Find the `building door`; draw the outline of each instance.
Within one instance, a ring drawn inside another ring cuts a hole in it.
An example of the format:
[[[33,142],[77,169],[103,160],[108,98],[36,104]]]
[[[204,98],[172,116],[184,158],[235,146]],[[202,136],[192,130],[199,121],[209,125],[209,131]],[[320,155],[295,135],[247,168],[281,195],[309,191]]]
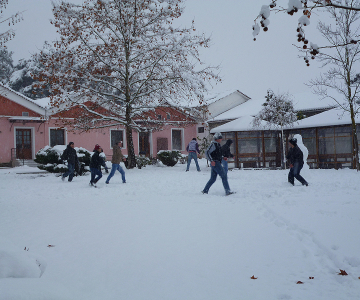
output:
[[[139,135],[139,155],[145,155],[146,157],[150,157],[150,148],[149,137],[149,133],[147,132],[140,132]]]
[[[19,159],[32,159],[32,154],[31,133],[31,129],[16,129],[16,158]]]

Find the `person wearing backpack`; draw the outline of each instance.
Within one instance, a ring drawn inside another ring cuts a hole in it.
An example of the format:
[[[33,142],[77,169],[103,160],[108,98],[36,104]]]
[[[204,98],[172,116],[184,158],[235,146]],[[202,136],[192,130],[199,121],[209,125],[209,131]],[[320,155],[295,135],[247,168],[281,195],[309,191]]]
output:
[[[74,176],[75,169],[76,165],[79,165],[79,161],[77,156],[76,151],[74,148],[74,142],[69,142],[69,143],[61,156],[61,160],[66,160],[67,162],[68,171],[64,173],[61,177],[62,181],[64,181],[67,176],[69,176],[68,181],[71,182]]]
[[[89,185],[95,187],[96,187],[96,183],[100,180],[102,176],[101,167],[102,165],[105,169],[106,173],[108,173],[108,169],[104,160],[100,155],[101,151],[102,153],[102,148],[97,144],[96,143],[94,150],[94,152],[91,158],[90,163],[91,179]]]
[[[197,153],[199,154],[200,152],[198,144],[196,140],[196,138],[193,138],[188,145],[186,149],[189,154],[188,155],[188,159],[186,171],[189,171],[190,163],[191,165],[191,160],[194,159],[198,173],[199,172],[201,171],[197,160]]]
[[[288,159],[290,168],[288,176],[288,182],[292,185],[294,186],[294,178],[296,178],[302,185],[307,186],[308,186],[308,182],[300,175],[300,172],[303,167],[304,163],[303,157],[303,153],[299,147],[298,147],[296,138],[291,138],[289,141],[290,148],[288,153],[286,157]]]
[[[226,174],[228,173],[228,158],[232,158],[235,156],[231,153],[230,148],[230,147],[233,142],[231,139],[228,139],[224,145],[223,145],[221,149],[222,149],[223,158],[222,160],[222,164]]]
[[[206,158],[210,161],[211,169],[211,175],[210,179],[202,191],[203,194],[208,194],[209,189],[216,180],[218,174],[221,178],[225,191],[226,195],[230,195],[234,193],[230,189],[228,182],[227,175],[221,163],[223,157],[220,142],[221,144],[222,138],[222,134],[217,132],[214,136],[214,140],[213,140],[208,148],[205,152]]]

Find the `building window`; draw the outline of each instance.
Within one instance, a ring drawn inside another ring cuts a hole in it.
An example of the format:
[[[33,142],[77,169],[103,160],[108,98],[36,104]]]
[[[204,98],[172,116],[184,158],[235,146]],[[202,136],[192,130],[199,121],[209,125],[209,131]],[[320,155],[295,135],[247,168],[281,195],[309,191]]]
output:
[[[28,117],[29,116],[29,112],[22,112],[22,116],[24,116]]]
[[[172,150],[177,150],[181,151],[182,149],[182,135],[183,131],[182,130],[172,129]]]
[[[198,133],[204,133],[204,127],[198,127]]]
[[[171,116],[168,112],[167,114],[167,120],[170,120],[171,118]]]
[[[159,113],[157,116],[158,120],[162,120],[162,117]]]
[[[123,143],[123,147],[125,147],[124,138],[124,131],[122,130],[111,130],[110,134],[111,136],[111,147],[117,143],[117,142],[122,141]]]
[[[63,129],[50,129],[50,146],[52,147],[56,145],[65,145],[65,130]]]

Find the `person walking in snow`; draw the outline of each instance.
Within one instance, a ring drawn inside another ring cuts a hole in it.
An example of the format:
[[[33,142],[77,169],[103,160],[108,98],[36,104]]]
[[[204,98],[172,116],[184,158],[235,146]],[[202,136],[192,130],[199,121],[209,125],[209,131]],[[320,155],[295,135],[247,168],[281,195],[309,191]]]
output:
[[[105,183],[108,184],[109,184],[110,179],[113,177],[117,169],[119,171],[122,177],[122,178],[123,183],[126,183],[125,174],[125,173],[122,167],[120,166],[120,162],[125,159],[124,158],[123,155],[121,151],[122,142],[121,141],[116,143],[115,144],[113,147],[113,153],[111,163],[112,163],[112,167],[110,173],[107,178]]]
[[[308,186],[308,182],[300,175],[300,172],[303,167],[304,163],[303,158],[303,153],[297,144],[297,138],[293,138],[289,140],[289,144],[290,148],[288,153],[286,157],[287,158],[289,162],[290,170],[288,176],[288,182],[293,185],[294,185],[294,178],[296,178],[300,183],[301,181],[302,185]]]
[[[100,155],[101,151],[102,153],[102,148],[97,144],[96,143],[94,150],[94,152],[91,158],[90,163],[91,179],[89,184],[92,186],[96,187],[96,183],[100,180],[102,176],[101,167],[102,165],[105,169],[107,174],[108,173],[108,169],[105,163],[105,161]]]
[[[200,152],[198,144],[195,137],[189,143],[186,149],[188,153],[188,159],[186,171],[189,171],[190,163],[191,165],[191,160],[194,159],[198,173],[199,172],[201,171],[198,163],[197,156]]]
[[[77,156],[76,151],[74,148],[74,142],[69,142],[69,143],[61,156],[61,158],[64,162],[66,159],[67,163],[68,171],[64,173],[61,177],[62,181],[64,181],[67,176],[69,176],[68,181],[71,182],[74,176],[75,168],[78,164],[79,166],[79,161]]]
[[[210,145],[206,151],[205,154],[207,158],[210,162],[211,168],[211,175],[210,179],[206,185],[202,192],[204,194],[208,194],[209,189],[216,180],[218,174],[221,178],[225,191],[226,195],[234,194],[230,190],[228,182],[227,176],[221,163],[223,157],[220,142],[221,144],[222,138],[221,133],[215,133],[214,138]]]
[[[232,158],[235,156],[231,153],[230,148],[230,147],[233,142],[230,138],[229,140],[227,140],[225,144],[221,147],[223,157],[222,162],[222,164],[226,174],[228,173],[228,158]]]

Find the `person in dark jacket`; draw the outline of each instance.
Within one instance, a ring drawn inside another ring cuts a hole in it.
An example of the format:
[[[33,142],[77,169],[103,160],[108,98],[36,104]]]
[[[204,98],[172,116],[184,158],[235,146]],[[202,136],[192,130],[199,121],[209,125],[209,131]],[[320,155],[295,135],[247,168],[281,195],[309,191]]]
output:
[[[68,181],[71,182],[74,176],[74,173],[76,165],[79,165],[78,157],[77,156],[76,151],[74,148],[74,142],[69,142],[69,143],[61,156],[61,158],[64,162],[66,159],[67,163],[68,171],[64,173],[61,177],[62,180],[64,181],[67,176],[69,176]]]
[[[97,144],[94,149],[94,152],[91,158],[90,163],[91,179],[89,184],[92,186],[96,187],[96,184],[102,176],[101,167],[102,166],[104,167],[107,173],[108,173],[108,169],[105,163],[105,161],[100,155],[101,151],[102,153],[102,148]]]
[[[308,186],[308,182],[300,175],[300,172],[303,167],[304,163],[303,158],[303,154],[300,148],[298,147],[296,138],[293,138],[289,140],[290,149],[286,157],[287,158],[289,162],[290,170],[288,176],[288,182],[293,185],[294,185],[294,178],[296,178],[300,183],[301,181],[302,185]]]
[[[196,140],[196,138],[193,138],[188,145],[186,149],[189,154],[188,155],[188,159],[186,171],[189,171],[190,163],[191,165],[191,160],[194,159],[196,166],[198,172],[200,172],[200,168],[197,159],[197,153],[199,154],[200,152],[198,144]]]
[[[232,158],[235,156],[231,153],[230,148],[230,147],[233,142],[230,138],[229,140],[227,140],[225,144],[221,148],[223,156],[222,163],[224,169],[226,174],[228,171],[228,158]]]
[[[202,192],[204,194],[208,194],[209,189],[216,180],[218,174],[221,178],[225,191],[226,195],[234,194],[230,190],[228,182],[227,176],[221,163],[223,157],[220,142],[221,144],[222,137],[221,133],[215,133],[214,140],[206,151],[205,154],[207,158],[210,162],[211,168],[211,175],[210,179],[206,185]]]

